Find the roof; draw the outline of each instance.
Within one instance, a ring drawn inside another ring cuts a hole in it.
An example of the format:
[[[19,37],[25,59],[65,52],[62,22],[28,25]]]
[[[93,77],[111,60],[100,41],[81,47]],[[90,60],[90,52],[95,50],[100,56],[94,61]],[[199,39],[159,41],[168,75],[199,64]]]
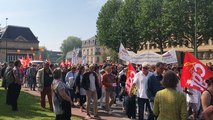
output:
[[[16,26],[9,25],[5,28],[7,29],[2,29],[0,36],[0,39],[9,40],[15,40],[19,38],[23,38],[27,40],[29,42],[39,42],[37,38],[35,36],[30,29],[31,28],[26,27]]]

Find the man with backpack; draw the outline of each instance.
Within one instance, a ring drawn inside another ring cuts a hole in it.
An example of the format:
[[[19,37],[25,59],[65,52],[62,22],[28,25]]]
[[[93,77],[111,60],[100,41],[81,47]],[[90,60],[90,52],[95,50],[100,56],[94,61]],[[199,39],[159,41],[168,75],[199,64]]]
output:
[[[8,85],[8,89],[7,96],[9,97],[8,104],[12,106],[12,110],[14,111],[18,111],[17,102],[20,92],[22,83],[21,73],[20,69],[21,65],[22,65],[20,60],[17,60],[14,62],[14,66],[12,70],[8,70],[6,77],[6,84]],[[12,64],[10,67],[12,68]]]
[[[10,61],[8,67],[7,67],[3,76],[3,77],[5,80],[5,86],[7,90],[6,97],[6,104],[9,105],[11,104],[10,100],[12,99],[8,97],[12,96],[11,95],[11,91],[12,93],[11,88],[11,86],[9,90],[9,88],[10,84],[14,82],[15,80],[13,75],[13,71],[14,63],[13,61]]]

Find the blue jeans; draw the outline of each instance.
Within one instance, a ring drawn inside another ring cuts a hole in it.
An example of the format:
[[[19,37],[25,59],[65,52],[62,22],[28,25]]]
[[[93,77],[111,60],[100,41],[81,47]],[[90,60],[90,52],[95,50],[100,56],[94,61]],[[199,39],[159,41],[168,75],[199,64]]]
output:
[[[139,120],[144,120],[144,106],[146,103],[146,105],[148,109],[149,114],[152,112],[150,106],[149,100],[148,99],[140,98],[138,96],[138,104],[139,110],[138,108],[139,112],[138,111],[139,115]],[[149,120],[149,118],[147,119]]]

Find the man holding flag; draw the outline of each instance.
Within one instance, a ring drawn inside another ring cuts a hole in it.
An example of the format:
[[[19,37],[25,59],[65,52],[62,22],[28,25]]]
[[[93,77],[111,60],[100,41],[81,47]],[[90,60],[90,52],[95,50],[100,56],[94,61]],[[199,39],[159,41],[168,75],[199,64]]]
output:
[[[147,87],[147,83],[148,79],[153,73],[149,72],[149,67],[147,62],[144,62],[142,65],[142,70],[141,70],[137,73],[135,74],[133,83],[132,88],[132,89],[135,88],[136,84],[138,86],[137,89],[137,94],[136,92],[139,110],[138,108],[139,112],[138,110],[139,116],[139,120],[144,120],[144,104],[145,106],[145,103],[148,108],[150,114],[151,112],[151,110],[148,98],[146,92]]]
[[[200,102],[200,92],[202,92],[207,89],[207,85],[204,80],[205,80],[213,76],[213,72],[206,66],[197,59],[191,54],[189,52],[185,52],[183,69],[182,71],[181,82],[181,86],[186,88],[188,89],[184,91],[188,94],[187,95],[188,108],[191,108],[193,113],[193,119],[196,119],[198,111],[198,105]]]

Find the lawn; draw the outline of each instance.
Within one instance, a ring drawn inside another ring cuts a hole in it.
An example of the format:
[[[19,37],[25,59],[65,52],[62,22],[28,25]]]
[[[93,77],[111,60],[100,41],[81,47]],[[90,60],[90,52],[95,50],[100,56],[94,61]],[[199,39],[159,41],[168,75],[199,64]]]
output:
[[[0,88],[0,120],[54,120],[54,113],[52,112],[48,109],[42,109],[40,106],[39,97],[34,96],[29,94],[22,91],[21,92],[18,101],[18,110],[20,111],[15,112],[11,110],[11,106],[6,105],[5,102],[6,91],[1,87]],[[72,120],[81,120],[80,118],[74,116],[73,115]],[[1,79],[0,81],[0,87],[1,85]],[[46,107],[49,108],[49,106]]]

